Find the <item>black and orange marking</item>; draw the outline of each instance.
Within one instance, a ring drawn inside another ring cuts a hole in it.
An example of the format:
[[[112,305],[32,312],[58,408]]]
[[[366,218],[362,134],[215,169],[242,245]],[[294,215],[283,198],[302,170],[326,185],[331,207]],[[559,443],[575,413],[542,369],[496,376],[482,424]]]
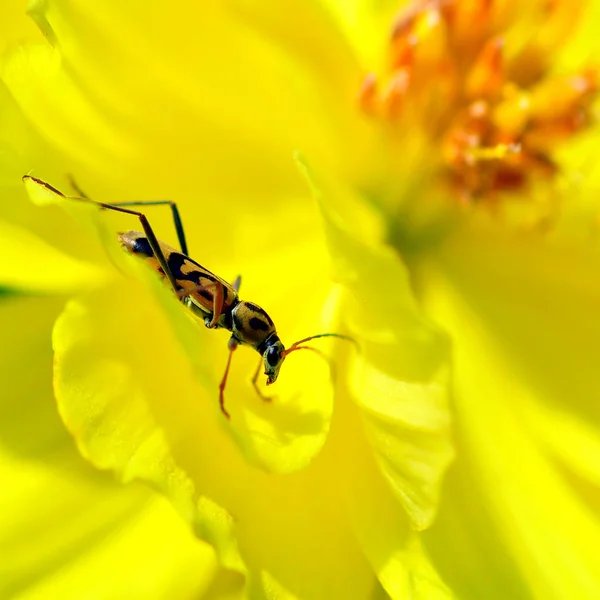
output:
[[[232,333],[228,344],[229,354],[225,371],[219,386],[219,399],[221,410],[226,417],[231,418],[225,407],[224,394],[233,354],[239,345],[249,345],[261,355],[261,360],[252,379],[252,384],[258,395],[264,400],[271,400],[262,394],[257,384],[261,365],[267,378],[267,386],[276,382],[285,357],[296,350],[308,349],[326,358],[320,350],[303,344],[311,340],[324,337],[336,337],[356,343],[354,339],[340,334],[328,333],[311,336],[296,342],[286,349],[278,335],[273,321],[266,311],[254,303],[240,300],[238,296],[241,280],[239,276],[231,285],[192,259],[187,254],[187,245],[182,222],[176,203],[166,200],[113,203],[96,202],[85,195],[71,179],[71,183],[79,196],[66,196],[45,181],[26,175],[23,179],[30,179],[56,194],[68,199],[92,203],[102,208],[136,216],[142,225],[143,232],[132,230],[118,233],[118,238],[125,250],[145,261],[149,267],[166,279],[181,302],[204,320],[207,328],[224,328]],[[181,251],[158,240],[144,213],[129,208],[135,206],[152,206],[170,205]]]

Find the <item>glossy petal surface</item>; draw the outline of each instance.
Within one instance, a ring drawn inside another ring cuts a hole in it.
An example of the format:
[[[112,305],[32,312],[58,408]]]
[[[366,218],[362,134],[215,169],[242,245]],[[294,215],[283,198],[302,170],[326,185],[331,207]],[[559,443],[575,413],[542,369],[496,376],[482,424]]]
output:
[[[5,486],[0,503],[2,518],[0,541],[0,591],[5,598],[76,598],[93,593],[97,598],[114,597],[124,589],[148,598],[159,598],[176,591],[179,597],[196,597],[211,586],[218,571],[211,549],[194,539],[170,505],[159,496],[140,486],[120,487],[109,478],[92,470],[79,456],[60,422],[52,399],[50,362],[51,352],[48,335],[53,318],[60,309],[61,301],[38,298],[26,300],[14,297],[0,302],[0,318],[11,343],[2,347],[0,367],[3,386],[0,434],[0,475],[11,484]],[[20,367],[24,360],[30,365],[25,375]]]
[[[535,597],[576,595],[583,598],[594,598],[600,589],[596,575],[599,567],[593,547],[598,526],[594,496],[584,493],[577,481],[580,477],[594,485],[596,428],[583,422],[597,422],[595,407],[588,400],[594,393],[595,356],[599,353],[594,328],[598,325],[597,309],[600,299],[594,275],[598,261],[593,250],[585,257],[577,255],[582,249],[524,236],[511,236],[492,227],[485,232],[486,252],[477,260],[464,254],[463,239],[444,254],[445,276],[433,276],[428,293],[433,313],[450,326],[455,340],[455,390],[461,438],[471,457],[472,472],[490,517],[523,577]],[[565,467],[578,478],[560,476]],[[532,557],[544,557],[537,563]]]

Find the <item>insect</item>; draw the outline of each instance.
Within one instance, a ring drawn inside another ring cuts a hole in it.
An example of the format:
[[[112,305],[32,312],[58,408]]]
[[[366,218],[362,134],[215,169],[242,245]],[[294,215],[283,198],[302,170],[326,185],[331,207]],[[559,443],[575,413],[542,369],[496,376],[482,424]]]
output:
[[[189,257],[187,244],[181,217],[176,203],[166,200],[111,203],[96,202],[84,194],[71,179],[71,183],[79,196],[67,196],[43,180],[27,175],[23,179],[29,179],[43,186],[52,192],[68,199],[92,203],[101,208],[136,216],[140,221],[143,231],[129,230],[116,234],[123,248],[130,253],[142,259],[168,283],[179,300],[211,329],[223,328],[231,332],[228,347],[229,353],[225,371],[219,386],[219,402],[222,413],[229,419],[230,415],[225,407],[225,390],[234,351],[241,345],[249,345],[262,356],[252,379],[252,384],[257,394],[264,400],[271,400],[259,390],[257,381],[263,365],[267,386],[276,382],[283,362],[290,353],[300,350],[310,350],[326,358],[320,350],[304,344],[314,339],[326,337],[335,337],[357,343],[352,337],[334,333],[324,333],[310,336],[295,342],[286,349],[279,337],[273,321],[264,309],[254,303],[242,300],[238,297],[241,281],[240,275],[230,284]],[[170,207],[179,243],[180,251],[157,239],[145,214],[130,207],[144,206],[166,205]]]

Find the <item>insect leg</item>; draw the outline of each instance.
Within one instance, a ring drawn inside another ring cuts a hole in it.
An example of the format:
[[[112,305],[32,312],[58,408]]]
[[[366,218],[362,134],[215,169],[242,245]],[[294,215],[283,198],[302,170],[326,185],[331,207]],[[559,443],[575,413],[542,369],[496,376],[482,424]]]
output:
[[[67,196],[43,180],[27,175],[22,178],[24,179],[28,178],[45,187],[54,193],[70,200],[85,202],[94,204],[104,209],[133,215],[138,217],[148,240],[150,246],[162,269],[176,294],[179,290],[179,288],[165,258],[157,238],[145,215],[141,212],[111,204],[99,202],[92,200],[86,196],[77,197]]]
[[[272,398],[263,394],[258,385],[258,379],[260,375],[261,369],[263,365],[263,361],[261,357],[251,381],[254,389],[257,394],[263,401],[270,402]]]
[[[148,240],[150,246],[163,271],[168,279],[175,293],[178,293],[180,288],[177,283],[169,266],[155,234],[147,218],[143,213],[115,205],[97,202],[93,202],[105,209],[130,214],[138,217]]]
[[[168,200],[156,200],[154,201],[132,201],[113,203],[110,204],[116,207],[139,206],[148,206],[169,205],[171,209],[174,224],[182,253],[188,256],[188,249],[181,217],[177,206],[175,202]],[[91,198],[81,189],[72,176],[73,175],[67,174],[71,186],[80,197],[85,200],[91,200]]]
[[[239,292],[239,290],[241,286],[241,282],[242,276],[240,275],[238,275],[232,283],[232,286],[236,292]]]
[[[231,337],[228,343],[229,354],[225,372],[221,381],[219,385],[219,401],[221,410],[228,420],[230,416],[225,407],[224,392],[231,364],[233,353],[237,348],[238,344],[236,340],[232,337]]]
[[[171,209],[174,224],[182,253],[187,256],[188,254],[188,248],[182,222],[180,214],[177,205],[174,201],[166,200],[156,200],[154,201],[136,201],[113,203],[111,205],[116,207],[139,206],[148,206],[169,205]]]
[[[225,295],[224,288],[220,282],[212,282],[206,285],[198,285],[191,288],[177,291],[177,296],[181,299],[194,293],[200,291],[215,288],[215,292],[213,294],[213,315],[211,320],[206,327],[213,328],[216,324],[223,311],[223,307]]]

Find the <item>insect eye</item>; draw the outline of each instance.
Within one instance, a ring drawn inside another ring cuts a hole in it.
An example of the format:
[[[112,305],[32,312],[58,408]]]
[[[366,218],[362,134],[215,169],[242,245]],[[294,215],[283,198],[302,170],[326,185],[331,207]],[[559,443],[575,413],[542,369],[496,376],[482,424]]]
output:
[[[268,349],[266,357],[269,364],[269,365],[273,367],[277,365],[279,361],[280,357],[279,353],[277,348],[273,347],[272,347]]]

